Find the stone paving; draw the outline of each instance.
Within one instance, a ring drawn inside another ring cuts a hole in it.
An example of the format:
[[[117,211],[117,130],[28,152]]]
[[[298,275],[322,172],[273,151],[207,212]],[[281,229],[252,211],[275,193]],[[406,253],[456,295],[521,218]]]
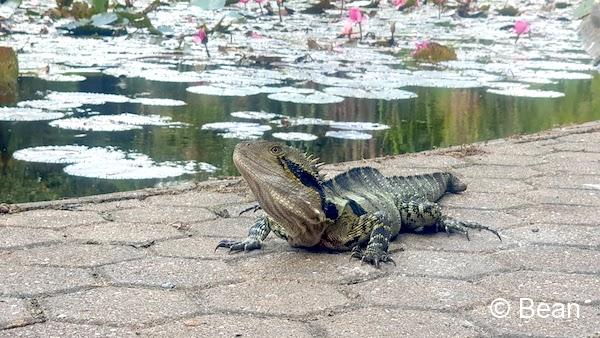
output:
[[[477,336],[600,337],[600,121],[529,136],[407,155],[325,166],[329,176],[354,166],[373,165],[389,175],[424,173],[442,169],[456,171],[470,186],[464,194],[444,197],[442,204],[449,214],[489,225],[501,231],[502,243],[490,233],[474,232],[469,242],[462,236],[402,234],[391,247],[396,264],[377,269],[348,259],[348,253],[331,254],[291,248],[280,239],[268,238],[262,251],[229,255],[225,250],[213,251],[219,239],[243,238],[255,215],[238,213],[253,204],[253,198],[240,178],[184,185],[168,190],[153,189],[70,200],[5,206],[0,217],[0,337],[90,336],[213,337],[252,337],[435,336],[472,337]]]

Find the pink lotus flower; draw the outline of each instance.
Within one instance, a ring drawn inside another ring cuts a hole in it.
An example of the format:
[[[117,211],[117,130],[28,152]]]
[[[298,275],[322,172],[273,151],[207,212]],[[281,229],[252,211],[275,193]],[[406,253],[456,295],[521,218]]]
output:
[[[419,41],[416,43],[415,50],[412,51],[411,54],[413,56],[422,50],[428,48],[430,43],[428,40],[422,40],[424,41]]]
[[[349,16],[350,20],[354,23],[361,23],[365,18],[362,12],[359,8],[355,7],[354,7],[349,10]]]
[[[517,20],[514,25],[514,30],[517,35],[517,37],[515,41],[515,45],[522,34],[530,33],[530,25],[528,21],[524,20]]]
[[[241,3],[245,5],[250,1],[248,0],[239,0],[239,3]]]
[[[206,33],[206,26],[204,25],[199,28],[197,35],[195,35],[192,39],[195,43],[199,44],[203,44],[205,47],[206,52],[209,59],[211,57],[209,51],[207,44],[208,42],[208,37]]]
[[[524,20],[517,20],[514,25],[514,29],[515,33],[519,36],[530,32],[530,25],[528,21]]]
[[[397,10],[398,9],[402,7],[406,4],[406,0],[394,0],[394,6]]]
[[[208,39],[204,28],[202,26],[198,31],[197,35],[193,36],[192,41],[198,44],[206,44],[208,41]]]

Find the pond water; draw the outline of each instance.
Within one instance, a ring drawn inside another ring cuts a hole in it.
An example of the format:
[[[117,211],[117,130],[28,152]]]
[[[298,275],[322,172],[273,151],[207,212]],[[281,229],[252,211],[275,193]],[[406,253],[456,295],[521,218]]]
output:
[[[4,37],[5,44],[22,47],[18,101],[0,107],[0,145],[1,157],[0,202],[25,202],[87,195],[171,184],[183,180],[200,180],[237,174],[231,158],[235,144],[246,139],[274,139],[305,149],[329,163],[405,153],[541,131],[552,127],[600,119],[600,77],[580,48],[574,30],[577,24],[560,19],[565,15],[558,12],[543,18],[531,17],[539,29],[532,37],[521,38],[516,45],[511,34],[497,29],[481,32],[484,37],[474,38],[473,31],[490,26],[489,19],[470,21],[469,27],[456,23],[454,36],[444,27],[443,34],[435,32],[453,19],[437,17],[437,10],[428,7],[405,15],[386,7],[380,9],[382,18],[426,16],[430,26],[427,36],[438,36],[440,40],[453,42],[458,49],[459,60],[436,65],[417,64],[406,59],[418,34],[410,22],[396,24],[403,45],[391,48],[375,48],[365,42],[329,51],[306,50],[306,38],[299,44],[289,42],[290,34],[296,34],[307,26],[306,15],[296,15],[297,31],[278,25],[278,20],[258,17],[233,24],[242,27],[237,34],[247,36],[248,26],[266,36],[255,40],[237,37],[235,48],[245,51],[249,44],[256,55],[266,54],[278,58],[275,64],[263,65],[240,63],[240,55],[223,52],[215,46],[231,46],[228,36],[211,36],[212,59],[207,58],[202,47],[191,44],[180,53],[173,47],[174,40],[142,37],[131,39],[108,38],[98,39],[65,37],[57,32],[31,42],[32,35]],[[170,30],[188,32],[198,19],[212,24],[221,16],[241,11],[236,7],[217,12],[200,11],[179,21],[173,20]],[[315,37],[334,36],[339,29],[339,10],[319,19],[325,27],[316,29]],[[153,19],[163,24],[188,8],[179,3],[165,9]],[[365,29],[384,37],[386,24],[373,17]],[[551,27],[562,35],[547,36],[543,28]],[[310,61],[293,61],[309,54]],[[327,32],[327,23],[338,25]],[[98,48],[88,48],[91,40]],[[267,42],[279,45],[274,49]]]

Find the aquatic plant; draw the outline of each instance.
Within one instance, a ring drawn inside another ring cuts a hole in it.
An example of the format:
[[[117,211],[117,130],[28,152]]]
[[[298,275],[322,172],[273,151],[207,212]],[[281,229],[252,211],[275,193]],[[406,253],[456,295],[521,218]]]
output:
[[[420,41],[416,43],[416,48],[411,53],[411,55],[414,59],[419,60],[431,62],[438,62],[452,60],[456,60],[457,58],[456,54],[453,48],[445,46],[439,43],[427,41]]]
[[[366,16],[364,16],[361,10],[357,7],[354,7],[349,10],[348,15],[349,13],[349,19],[352,24],[357,24],[359,28],[360,40],[362,40],[362,22],[366,20]]]
[[[263,9],[262,4],[268,1],[265,0],[254,0],[259,6],[261,14],[265,14],[264,13]]]
[[[195,43],[204,45],[208,58],[210,58],[211,57],[207,46],[208,41],[208,37],[206,31],[206,25],[203,25],[199,27],[199,29],[197,35],[195,35],[192,39]]]

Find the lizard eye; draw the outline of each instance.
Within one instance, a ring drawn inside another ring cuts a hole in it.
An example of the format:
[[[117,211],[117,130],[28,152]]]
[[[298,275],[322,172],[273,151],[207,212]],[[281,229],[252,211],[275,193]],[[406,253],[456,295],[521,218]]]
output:
[[[270,148],[270,152],[274,155],[280,155],[282,152],[283,151],[281,146],[275,145]]]

